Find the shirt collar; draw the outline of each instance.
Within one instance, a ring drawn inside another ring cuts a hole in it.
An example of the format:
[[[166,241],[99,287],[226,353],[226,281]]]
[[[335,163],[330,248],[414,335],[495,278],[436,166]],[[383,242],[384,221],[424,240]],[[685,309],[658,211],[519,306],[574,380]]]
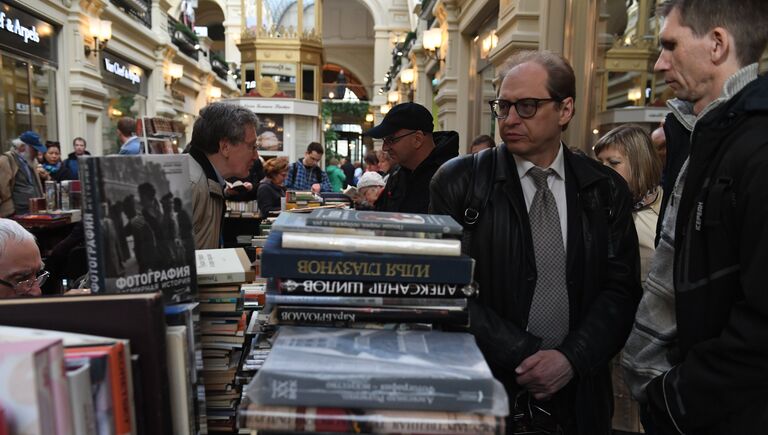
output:
[[[552,169],[560,179],[564,179],[565,171],[563,148],[563,145],[561,141],[558,153],[555,159],[548,168],[540,168],[543,169]],[[521,179],[526,175],[531,168],[535,166],[532,162],[528,161],[517,155],[513,154],[518,174]]]
[[[211,164],[211,166],[217,178],[218,183],[223,187],[221,188],[226,188],[226,180],[224,179],[216,168],[215,165]]]

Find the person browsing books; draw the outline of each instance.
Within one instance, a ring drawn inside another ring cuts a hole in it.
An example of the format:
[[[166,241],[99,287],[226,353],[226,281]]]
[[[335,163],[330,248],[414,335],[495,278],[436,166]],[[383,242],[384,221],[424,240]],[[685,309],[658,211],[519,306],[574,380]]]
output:
[[[572,153],[562,141],[562,133],[574,115],[575,79],[572,67],[559,55],[550,52],[524,51],[514,54],[503,68],[497,99],[489,102],[504,144],[482,152],[453,159],[439,169],[431,181],[431,213],[451,215],[469,231],[467,249],[476,262],[474,277],[481,289],[478,299],[469,300],[470,327],[496,378],[504,382],[513,408],[512,415],[543,409],[532,416],[557,434],[609,434],[613,408],[609,363],[626,341],[641,294],[638,243],[631,215],[633,202],[626,183],[619,174],[590,158]],[[512,434],[523,429],[511,421]]]
[[[225,210],[224,195],[225,179],[233,177],[246,178],[258,155],[256,148],[258,118],[252,111],[240,106],[224,103],[213,103],[203,108],[195,122],[189,147],[190,163],[190,181],[193,199],[193,227],[196,249],[215,249],[221,246],[221,227]]]
[[[320,168],[319,164],[322,159],[324,151],[322,145],[317,142],[311,142],[307,147],[304,157],[291,164],[289,170],[288,175],[285,181],[285,186],[288,190],[301,191],[311,191],[315,193],[333,191],[331,184],[325,171]]]
[[[257,192],[257,201],[260,213],[263,218],[268,217],[270,212],[278,211],[282,210],[281,201],[285,195],[284,181],[287,176],[289,166],[287,157],[277,157],[269,160],[264,164],[265,177],[259,184]]]
[[[377,172],[365,172],[360,179],[357,186],[358,194],[355,200],[355,209],[364,210],[374,210],[376,202],[384,189],[385,183],[382,176]]]
[[[41,287],[49,275],[44,269],[44,265],[34,236],[16,222],[10,219],[0,218],[0,299],[27,296],[42,296]]]
[[[363,134],[383,140],[383,150],[388,153],[393,163],[398,164],[399,168],[389,176],[384,191],[376,203],[376,209],[380,211],[423,213],[427,213],[429,202],[429,184],[433,175],[443,163],[458,155],[459,135],[454,131],[434,132],[434,124],[432,114],[424,107],[418,104],[409,102],[394,106],[379,125]]]

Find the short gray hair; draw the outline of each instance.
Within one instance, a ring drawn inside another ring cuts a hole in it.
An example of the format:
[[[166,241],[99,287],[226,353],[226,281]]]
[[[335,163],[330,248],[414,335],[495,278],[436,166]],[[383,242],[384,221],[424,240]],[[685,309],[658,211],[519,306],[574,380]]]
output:
[[[18,150],[19,147],[23,145],[26,145],[26,143],[21,140],[22,139],[17,138],[10,140],[11,146],[14,150]]]
[[[243,141],[245,137],[245,127],[250,124],[257,130],[259,126],[258,116],[252,111],[244,107],[228,103],[213,103],[200,110],[200,116],[194,123],[190,147],[204,152],[208,154],[216,154],[219,150],[219,143],[222,139],[226,139],[234,143]]]
[[[25,241],[35,241],[35,237],[17,222],[13,220],[4,218],[0,218],[0,258],[5,254],[6,247],[12,242],[19,243]]]

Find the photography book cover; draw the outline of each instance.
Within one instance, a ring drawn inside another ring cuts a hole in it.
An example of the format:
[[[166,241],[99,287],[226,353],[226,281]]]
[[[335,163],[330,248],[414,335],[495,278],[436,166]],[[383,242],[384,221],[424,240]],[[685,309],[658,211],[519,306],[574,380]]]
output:
[[[137,156],[119,156],[89,157],[81,159],[81,179],[84,191],[83,216],[91,289],[92,293],[130,293],[162,291],[167,304],[190,300],[196,292],[195,246],[192,231],[192,199],[187,155],[141,155]]]

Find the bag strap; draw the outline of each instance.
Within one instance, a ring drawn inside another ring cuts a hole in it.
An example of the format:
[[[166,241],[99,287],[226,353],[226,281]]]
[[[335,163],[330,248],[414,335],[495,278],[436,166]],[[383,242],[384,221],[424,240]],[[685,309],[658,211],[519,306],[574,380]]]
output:
[[[473,154],[472,169],[464,203],[464,210],[462,220],[464,230],[462,238],[462,253],[470,256],[472,233],[480,219],[482,213],[486,206],[490,196],[492,187],[492,180],[494,179],[496,151],[494,148],[489,151],[484,151],[480,153]],[[490,160],[490,167],[487,167],[484,174],[481,166]]]
[[[479,221],[483,211],[488,201],[490,194],[491,181],[494,177],[495,167],[495,158],[496,150],[492,148],[490,151],[473,154],[473,166],[470,177],[470,180],[464,202],[463,223],[465,230],[473,230]],[[483,171],[482,166],[490,160],[490,167]],[[482,172],[487,172],[484,179]]]

